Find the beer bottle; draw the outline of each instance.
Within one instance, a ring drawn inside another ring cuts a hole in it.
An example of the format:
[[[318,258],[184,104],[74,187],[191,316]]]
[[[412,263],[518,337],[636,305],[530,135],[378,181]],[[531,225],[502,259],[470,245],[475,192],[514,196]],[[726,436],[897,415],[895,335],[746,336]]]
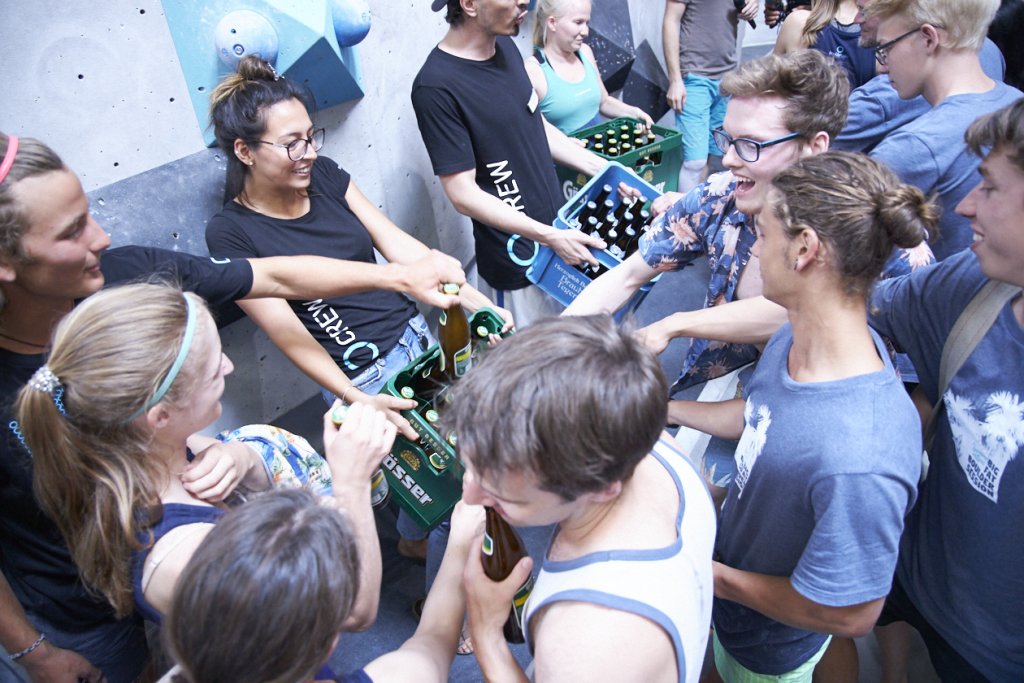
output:
[[[484,572],[492,581],[502,581],[509,576],[520,559],[528,555],[521,537],[500,515],[491,508],[485,508],[486,518],[481,557]],[[503,630],[506,640],[511,643],[521,643],[525,641],[523,630],[523,614],[526,602],[535,583],[532,573],[515,594],[509,616]]]
[[[615,208],[608,220],[616,224],[623,220],[623,215],[627,212],[631,205],[626,198],[623,198],[619,205]]]
[[[610,198],[613,189],[610,184],[604,184],[595,197],[593,201],[598,207],[602,206],[606,200]]]
[[[619,155],[619,148],[615,146],[612,146],[608,148],[606,155],[610,157],[614,157]]]
[[[589,200],[583,207],[578,214],[577,219],[581,229],[582,229],[589,224],[589,218],[597,216],[598,206],[595,202]]]
[[[440,373],[446,382],[450,383],[463,376],[470,368],[472,350],[469,323],[461,304],[457,303],[441,313],[438,332],[438,338],[441,350],[440,359]],[[450,295],[458,295],[460,288],[456,283],[446,283],[443,287],[444,293]]]
[[[596,216],[591,216],[588,220],[588,222],[584,232],[598,239],[602,239],[602,224]]]
[[[381,508],[389,502],[390,498],[390,487],[382,469],[378,468],[371,477],[371,497],[370,501],[373,508]],[[334,424],[339,425],[343,423],[348,411],[348,404],[340,403],[334,407],[331,413],[331,419]]]

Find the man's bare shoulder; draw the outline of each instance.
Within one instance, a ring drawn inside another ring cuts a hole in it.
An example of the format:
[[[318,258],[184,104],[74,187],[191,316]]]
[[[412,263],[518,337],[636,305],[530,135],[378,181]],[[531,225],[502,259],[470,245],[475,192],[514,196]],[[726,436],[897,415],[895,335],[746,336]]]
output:
[[[547,606],[534,620],[536,626],[533,636],[535,644],[535,680],[539,683],[570,680],[641,680],[653,683],[678,681],[675,650],[671,638],[661,627],[643,616],[586,602],[564,601]]]

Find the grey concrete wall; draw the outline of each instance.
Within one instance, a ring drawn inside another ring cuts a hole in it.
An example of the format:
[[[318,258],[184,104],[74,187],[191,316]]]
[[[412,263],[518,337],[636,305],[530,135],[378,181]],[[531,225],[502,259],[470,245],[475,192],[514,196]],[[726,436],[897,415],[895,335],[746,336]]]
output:
[[[40,138],[50,144],[80,176],[100,222],[111,232],[114,244],[143,243],[205,254],[203,226],[220,205],[223,162],[216,151],[205,149],[159,0],[94,2],[43,0],[4,0],[0,5],[0,69],[5,76],[0,121],[2,131]],[[412,81],[426,54],[446,32],[442,14],[430,12],[428,0],[371,0],[373,28],[358,48],[365,97],[320,112],[318,122],[328,130],[324,153],[347,167],[364,193],[400,226],[430,246],[437,247],[469,264],[472,244],[469,222],[453,210],[432,172],[417,129],[409,97]],[[229,383],[219,427],[269,420],[300,405],[316,393],[314,385],[290,365],[252,324],[245,319],[224,329],[225,348],[235,361],[236,373]],[[636,45],[646,38],[660,54],[662,3],[648,0],[614,0],[629,10]],[[528,51],[529,22],[518,41],[523,52]],[[751,36],[755,43],[763,29]]]

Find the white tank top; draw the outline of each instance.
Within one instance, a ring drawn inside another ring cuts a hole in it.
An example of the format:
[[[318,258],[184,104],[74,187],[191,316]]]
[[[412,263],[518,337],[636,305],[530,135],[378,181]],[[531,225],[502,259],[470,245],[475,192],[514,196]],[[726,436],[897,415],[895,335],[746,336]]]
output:
[[[667,434],[663,434],[651,453],[673,478],[680,500],[676,516],[679,535],[673,543],[663,548],[598,551],[566,562],[545,559],[525,608],[525,630],[531,653],[530,620],[541,608],[558,601],[588,602],[639,615],[656,623],[669,635],[674,645],[680,681],[696,682],[699,678],[709,631],[713,596],[712,556],[716,525],[716,512],[700,475]]]

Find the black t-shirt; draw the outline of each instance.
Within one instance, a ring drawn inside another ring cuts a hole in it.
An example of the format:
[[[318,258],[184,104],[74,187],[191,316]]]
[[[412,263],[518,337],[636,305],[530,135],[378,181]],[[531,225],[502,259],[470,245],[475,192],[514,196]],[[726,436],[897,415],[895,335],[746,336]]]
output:
[[[369,233],[352,211],[344,198],[350,182],[350,175],[326,157],[318,157],[314,163],[309,191],[311,207],[305,216],[288,220],[265,216],[232,201],[210,220],[205,233],[210,254],[234,258],[313,254],[347,260],[375,263],[372,240]],[[324,300],[288,302],[311,335],[323,346],[346,374],[352,378],[393,347],[401,337],[409,320],[416,314],[415,305],[403,295],[383,290],[372,290]]]
[[[434,48],[413,82],[412,99],[419,127],[436,175],[443,176],[475,168],[477,186],[546,226],[552,224],[561,203],[558,183],[537,100],[521,56],[510,37],[498,37],[494,57],[484,61],[467,60]],[[479,273],[493,288],[510,290],[522,288],[530,284],[525,275],[528,261],[534,252],[534,243],[524,237],[511,242],[513,236],[473,220]]]
[[[10,425],[14,417],[13,404],[19,390],[45,361],[44,354],[17,354],[0,348],[0,416],[3,432],[0,442],[0,568],[19,601],[27,610],[38,614],[62,630],[77,631],[113,620],[113,612],[104,599],[89,594],[82,583],[59,529],[40,508],[32,493],[32,467],[30,455],[15,437]],[[208,258],[154,248],[127,246],[107,251],[101,257],[101,268],[109,285],[143,279],[158,272],[217,305],[248,294],[252,285],[252,268],[245,260],[216,262]]]

